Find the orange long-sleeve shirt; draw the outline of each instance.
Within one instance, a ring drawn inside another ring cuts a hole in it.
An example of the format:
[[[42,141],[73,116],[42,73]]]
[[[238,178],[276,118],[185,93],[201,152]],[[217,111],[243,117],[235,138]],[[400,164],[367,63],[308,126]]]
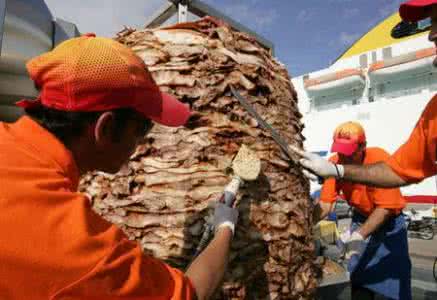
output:
[[[424,110],[409,138],[392,156],[386,163],[400,176],[407,182],[412,183],[418,182],[426,178],[437,174],[437,95],[433,97]]]
[[[368,186],[330,178],[325,181],[321,191],[320,200],[325,203],[333,203],[337,200],[337,195],[341,192],[348,203],[356,209],[362,214],[366,216],[370,215],[375,208],[379,207],[393,210],[395,213],[399,213],[405,206],[405,200],[402,195],[399,188],[386,189],[371,187]],[[381,148],[373,147],[366,148],[363,164],[370,164],[382,161],[387,161],[390,155]],[[331,161],[337,163],[338,161],[338,156],[334,155],[330,160]]]
[[[93,212],[86,197],[76,192],[79,176],[77,168],[70,152],[52,135],[27,116],[12,124],[0,123],[0,299],[46,300],[54,299],[194,299],[194,290],[187,277],[179,271],[143,253],[136,242],[129,241],[122,231]]]

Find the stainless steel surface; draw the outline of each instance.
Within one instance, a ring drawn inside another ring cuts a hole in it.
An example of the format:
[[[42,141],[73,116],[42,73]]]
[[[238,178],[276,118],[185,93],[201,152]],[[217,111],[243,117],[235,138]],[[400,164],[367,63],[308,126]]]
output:
[[[1,56],[0,59],[0,72],[4,72],[18,74],[24,74],[26,71],[24,64],[28,59],[51,49],[52,45],[53,26],[52,22],[53,18],[45,2],[41,0],[6,0],[6,11],[4,19],[4,27]]]
[[[350,281],[350,275],[348,272],[344,272],[344,273],[332,275],[325,276],[320,282],[319,285],[319,287],[323,287],[331,285],[347,283],[351,282]]]
[[[352,293],[350,280],[349,273],[345,273],[336,275],[326,276],[319,284],[316,294],[315,299],[318,300],[351,300]]]
[[[76,25],[72,23],[59,18],[55,18],[57,19],[54,22],[54,35],[53,39],[54,45],[52,46],[56,46],[60,43],[69,38],[78,36],[81,34],[80,33]]]
[[[0,35],[1,39],[0,72],[0,120],[13,121],[22,114],[22,110],[13,106],[15,102],[23,98],[30,97],[35,97],[38,93],[34,86],[33,82],[28,76],[25,64],[30,58],[39,55],[52,49],[56,40],[56,43],[79,34],[74,24],[61,20],[53,21],[53,17],[46,4],[43,0],[10,0],[0,1]]]

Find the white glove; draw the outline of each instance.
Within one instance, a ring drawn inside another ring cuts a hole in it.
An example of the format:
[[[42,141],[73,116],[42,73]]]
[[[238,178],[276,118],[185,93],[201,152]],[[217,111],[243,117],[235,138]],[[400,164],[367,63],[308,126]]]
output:
[[[366,248],[367,244],[366,240],[364,240],[363,236],[357,231],[351,232],[350,229],[341,234],[339,238],[336,242],[338,249],[343,253],[346,265],[349,272],[353,273],[359,263],[360,259]]]
[[[342,165],[337,165],[333,163],[326,160],[320,156],[316,154],[307,152],[299,152],[302,157],[298,162],[307,170],[303,170],[304,175],[308,178],[313,181],[318,181],[316,174],[324,178],[334,177],[338,178],[342,178],[344,175],[344,169]]]
[[[361,256],[364,251],[366,247],[366,243],[363,237],[359,232],[355,231],[356,232],[353,232],[348,241],[346,245],[346,256],[345,254],[346,259],[350,259],[352,256],[356,255]]]
[[[357,254],[361,255],[364,251],[366,247],[366,242],[361,234],[357,231],[351,232],[350,230],[346,230],[346,231],[342,233],[337,241],[337,245],[340,250],[346,254],[346,258],[348,259],[353,255]]]
[[[352,233],[349,229],[342,233],[341,234],[339,238],[336,242],[337,247],[339,248],[342,253],[345,253],[347,249],[347,244],[352,234]]]
[[[233,235],[235,230],[235,226],[238,220],[239,211],[235,208],[230,207],[221,202],[217,202],[214,212],[214,217],[213,222],[214,230],[216,233],[218,229],[222,227],[227,227],[231,229]]]

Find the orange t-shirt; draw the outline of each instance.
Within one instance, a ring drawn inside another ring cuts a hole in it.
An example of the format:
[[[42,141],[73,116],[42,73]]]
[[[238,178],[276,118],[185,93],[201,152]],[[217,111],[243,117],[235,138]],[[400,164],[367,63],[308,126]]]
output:
[[[336,178],[328,178],[324,183],[321,191],[320,200],[325,203],[334,203],[336,200],[339,193],[342,193],[346,201],[363,215],[368,216],[372,213],[375,208],[379,207],[393,210],[397,215],[405,206],[405,200],[402,195],[399,188],[388,189],[378,188],[368,186],[335,179]],[[363,164],[365,165],[387,160],[391,156],[381,148],[366,148],[365,156]],[[337,163],[338,161],[338,156],[334,155],[330,160],[331,161]]]
[[[129,240],[122,231],[93,212],[86,197],[77,192],[79,174],[71,153],[52,135],[28,117],[23,117],[14,124],[0,123],[0,299],[46,300],[71,299],[194,299],[195,292],[188,278],[181,272],[143,253],[138,243]]]
[[[401,177],[407,182],[412,183],[418,182],[426,178],[437,174],[436,154],[437,148],[437,95],[435,95],[427,105],[410,136],[406,143],[401,146],[386,163]]]

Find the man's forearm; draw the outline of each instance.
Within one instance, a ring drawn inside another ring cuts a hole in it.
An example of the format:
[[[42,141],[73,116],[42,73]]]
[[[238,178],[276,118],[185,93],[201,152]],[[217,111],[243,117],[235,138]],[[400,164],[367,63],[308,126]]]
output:
[[[303,168],[303,172],[306,177],[314,181],[320,179],[317,177],[328,178],[333,177],[344,180],[379,187],[399,187],[408,184],[391,169],[387,164],[383,162],[367,165],[347,165],[335,164],[332,162],[327,160],[316,154],[295,149],[294,151],[301,156],[299,162]]]
[[[369,235],[370,235],[376,231],[378,229],[392,216],[393,216],[393,212],[391,210],[383,208],[376,208],[370,215],[365,222],[360,228],[358,231],[365,240]]]
[[[364,184],[372,186],[381,187],[399,187],[408,184],[392,170],[388,165],[383,162],[373,164],[365,165],[343,165],[344,169],[344,174],[342,179],[345,180]]]
[[[212,295],[220,283],[224,275],[228,259],[232,237],[232,233],[230,229],[226,227],[223,227],[218,230],[214,238],[208,246],[192,263],[186,272],[186,274],[190,279],[196,291],[197,296],[199,300],[209,299]]]

